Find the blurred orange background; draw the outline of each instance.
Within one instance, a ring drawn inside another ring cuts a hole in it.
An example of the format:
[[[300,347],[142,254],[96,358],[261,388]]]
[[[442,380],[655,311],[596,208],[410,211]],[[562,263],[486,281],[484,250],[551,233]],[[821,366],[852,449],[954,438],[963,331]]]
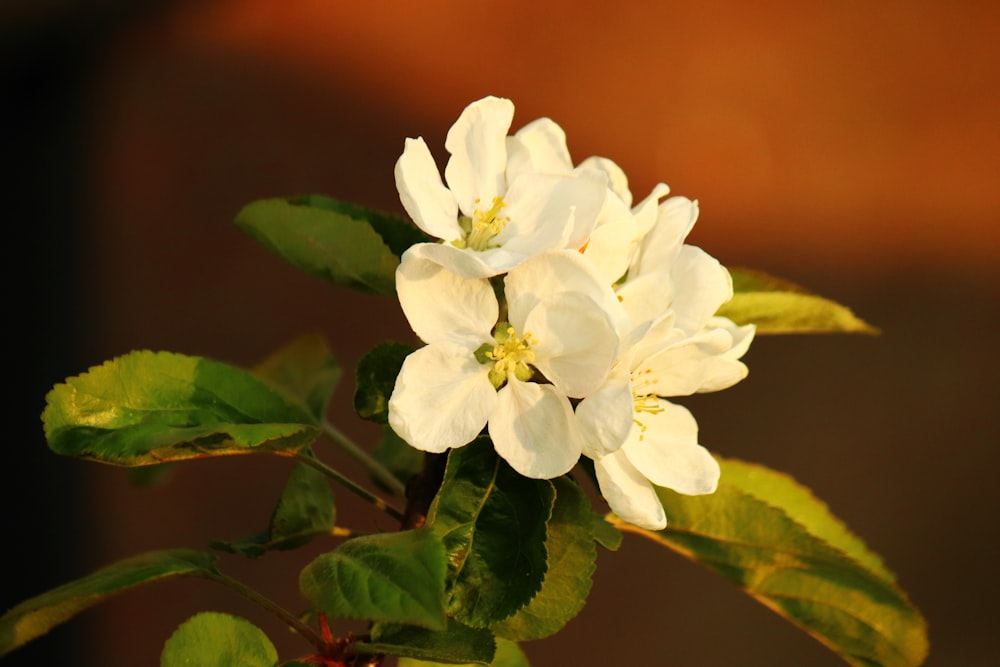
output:
[[[795,2],[445,2],[227,1],[130,3],[94,0],[69,8],[57,2],[7,3],[0,8],[9,148],[19,167],[7,181],[16,224],[32,235],[26,309],[47,304],[20,332],[32,354],[21,458],[3,474],[10,502],[30,502],[11,532],[17,544],[46,545],[44,559],[28,549],[0,604],[8,605],[137,550],[206,544],[260,530],[288,470],[268,460],[205,461],[182,468],[166,486],[135,489],[122,471],[57,458],[45,451],[37,419],[48,386],[132,348],[165,349],[249,365],[304,330],[325,332],[348,372],[330,415],[365,442],[375,431],[351,415],[352,365],[375,341],[412,337],[394,302],[361,296],[320,283],[271,256],[231,225],[238,208],[256,198],[316,192],[401,214],[391,171],[406,137],[424,136],[443,164],[443,135],[465,105],[487,94],[510,97],[517,107],[514,128],[546,115],[564,127],[574,159],[601,154],[622,165],[638,198],[660,180],[701,203],[701,218],[690,240],[730,265],[746,265],[780,275],[847,304],[883,330],[882,337],[788,337],[757,339],[747,358],[751,377],[732,390],[689,400],[709,449],[787,471],[816,491],[891,567],[930,623],[931,666],[986,665],[995,659],[997,466],[1000,429],[995,415],[1000,238],[1000,4],[973,1]],[[831,653],[712,573],[631,538],[619,553],[602,555],[589,605],[561,634],[525,647],[534,665],[666,664],[672,666],[841,665]],[[245,614],[277,638],[283,661],[305,647],[268,618],[204,582],[185,581],[139,590],[103,604],[7,659],[14,663],[65,646],[77,665],[156,665],[162,640],[189,615],[206,607]],[[295,553],[231,567],[295,610],[297,571],[309,556]],[[362,529],[378,519],[340,493],[340,520]]]

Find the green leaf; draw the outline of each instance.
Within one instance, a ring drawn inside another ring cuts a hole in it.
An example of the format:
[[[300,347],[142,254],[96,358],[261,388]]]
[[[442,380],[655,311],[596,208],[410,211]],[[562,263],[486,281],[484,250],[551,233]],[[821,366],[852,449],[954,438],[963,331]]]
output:
[[[756,324],[758,334],[853,333],[878,334],[878,329],[859,318],[848,308],[831,300],[809,293],[803,288],[793,283],[748,269],[730,269],[734,287],[734,297],[720,308],[717,314],[730,319],[739,325]]]
[[[503,638],[497,638],[497,648],[494,660],[491,664],[491,667],[530,667],[527,657],[517,643]]]
[[[215,574],[213,555],[192,550],[168,550],[151,552],[124,559],[81,578],[58,587],[21,603],[0,616],[0,657],[40,636],[79,613],[119,593],[148,583],[185,576],[211,576]]]
[[[604,517],[593,519],[590,526],[595,541],[603,547],[611,551],[617,551],[621,544],[623,539],[622,533],[613,525],[607,521]]]
[[[439,537],[427,527],[414,530],[359,537],[349,540],[333,551],[318,557],[301,572],[299,582],[300,591],[312,605],[330,617],[371,620],[420,626],[433,630],[445,630],[446,624],[443,602],[447,569],[444,547]]]
[[[342,372],[339,364],[330,351],[325,339],[316,333],[298,338],[269,356],[254,369],[255,374],[273,385],[280,387],[307,406],[316,422],[322,422],[325,418],[330,398],[341,377]]]
[[[237,542],[213,542],[212,547],[254,558],[260,557],[269,550],[288,550],[297,548],[320,536],[330,535],[335,523],[335,512],[334,497],[326,477],[315,469],[304,464],[298,464],[293,470],[283,490],[281,497],[271,518],[269,528],[265,531]]]
[[[516,643],[502,638],[497,638],[495,656],[492,662],[486,663],[491,667],[530,667],[527,657]],[[398,667],[439,667],[446,664],[452,667],[474,667],[482,663],[465,662],[461,663],[432,661],[413,658],[401,658],[398,662]]]
[[[575,482],[566,477],[551,480],[557,493],[547,529],[546,545],[548,568],[540,590],[527,605],[510,618],[490,628],[499,636],[518,641],[535,640],[550,636],[558,631],[582,609],[592,586],[592,575],[596,567],[597,552],[593,527],[603,523],[620,536],[620,533],[595,514],[588,499]]]
[[[269,250],[311,275],[367,293],[390,296],[395,294],[395,270],[400,260],[390,249],[368,221],[356,219],[343,213],[309,205],[299,205],[293,200],[274,198],[255,201],[244,207],[237,215],[235,221],[238,226]]]
[[[551,482],[526,478],[518,474],[496,455],[489,437],[480,437],[471,444],[450,451],[442,485],[430,508],[426,522],[442,537],[448,554],[450,599],[447,607],[449,615],[473,627],[488,627],[511,616],[530,601],[540,589],[546,570],[546,524],[552,512],[554,492]]]
[[[502,638],[497,638],[495,656],[491,662],[487,663],[491,667],[530,667],[527,657],[516,643]],[[455,662],[445,663],[406,657],[398,660],[398,667],[437,667],[444,664],[455,666]],[[474,665],[484,663],[463,662],[456,667],[474,667]]]
[[[401,438],[389,427],[385,426],[380,440],[373,449],[371,453],[374,459],[380,463],[391,472],[397,479],[405,481],[421,471],[424,458],[424,452],[413,448]],[[374,478],[374,482],[378,483],[378,479]]]
[[[493,662],[491,663],[491,667],[530,667],[527,657],[517,643],[503,638],[498,638],[496,655]]]
[[[277,548],[285,549],[300,546],[320,534],[329,534],[335,524],[335,512],[334,497],[326,476],[308,465],[298,464],[292,472],[270,522],[270,535]]]
[[[857,667],[914,667],[922,663],[928,651],[925,621],[875,555],[803,487],[786,476],[763,467],[736,461],[723,460],[719,489],[713,495],[692,497],[657,489],[670,523],[666,530],[655,532],[643,530],[611,517],[621,529],[643,535],[733,579],[757,600],[791,621]]]
[[[814,496],[810,490],[797,482],[789,475],[772,470],[760,465],[734,460],[723,461],[726,485],[743,494],[755,497],[774,507],[779,508],[793,520],[804,527],[812,535],[826,542],[890,583],[895,583],[895,576],[886,567],[880,557],[869,549],[860,538],[853,534],[841,520],[834,516],[826,504]]]
[[[218,612],[201,612],[188,619],[167,639],[161,654],[161,667],[189,667],[194,664],[203,667],[276,667],[278,660],[277,651],[265,633],[246,619]]]
[[[383,342],[373,348],[359,360],[356,370],[356,387],[354,399],[354,407],[359,416],[368,420],[385,424],[388,420],[388,402],[404,359],[413,351],[413,347],[402,343],[394,342]]]
[[[321,195],[306,195],[290,199],[293,204],[318,208],[345,215],[356,220],[368,222],[397,257],[401,256],[412,244],[434,241],[408,220],[351,203],[337,200]]]
[[[445,631],[433,631],[413,626],[389,624],[376,624],[372,630],[372,639],[368,642],[356,642],[352,647],[360,654],[380,654],[403,656],[399,664],[406,664],[405,659],[418,659],[417,665],[424,660],[428,660],[452,664],[457,663],[467,663],[487,665],[493,661],[496,649],[495,639],[489,630],[469,628],[450,618]]]
[[[206,359],[166,352],[139,351],[114,359],[54,387],[49,393],[42,418],[49,447],[57,453],[124,466],[138,466],[212,456],[304,449],[320,435],[314,418],[305,407],[246,371]]]

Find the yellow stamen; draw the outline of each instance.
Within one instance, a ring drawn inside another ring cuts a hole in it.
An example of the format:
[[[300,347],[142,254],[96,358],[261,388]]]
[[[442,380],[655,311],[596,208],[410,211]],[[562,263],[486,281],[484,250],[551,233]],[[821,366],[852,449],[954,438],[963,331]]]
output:
[[[665,410],[658,402],[658,397],[654,394],[648,394],[638,395],[633,391],[634,413],[633,421],[640,429],[639,441],[644,440],[644,435],[648,427],[638,418],[640,413],[659,414]]]
[[[489,378],[492,384],[498,389],[512,377],[522,381],[530,380],[534,372],[528,365],[534,362],[535,356],[531,348],[537,341],[530,332],[526,332],[523,337],[518,337],[513,327],[499,328],[494,336],[498,343],[492,349],[485,352],[485,356],[488,360],[493,362],[493,367],[489,372]]]
[[[469,225],[469,230],[465,240],[465,247],[475,250],[480,251],[496,246],[491,243],[504,229],[511,218],[500,216],[500,210],[507,206],[502,197],[497,196],[493,198],[491,207],[485,211],[481,211],[478,206],[480,200],[474,201],[477,205]]]

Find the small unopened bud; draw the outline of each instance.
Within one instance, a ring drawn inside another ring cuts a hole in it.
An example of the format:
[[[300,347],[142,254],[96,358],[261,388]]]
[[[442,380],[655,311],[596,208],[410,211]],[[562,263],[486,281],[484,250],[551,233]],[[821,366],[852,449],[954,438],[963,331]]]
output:
[[[506,383],[507,379],[506,373],[495,367],[489,371],[488,376],[490,382],[494,388],[498,390]]]
[[[491,363],[493,361],[492,354],[494,347],[495,346],[489,343],[485,343],[475,350],[474,355],[477,361],[481,364]]]
[[[525,364],[520,363],[515,366],[514,373],[515,378],[521,381],[528,381],[533,377],[533,372],[531,368]]]

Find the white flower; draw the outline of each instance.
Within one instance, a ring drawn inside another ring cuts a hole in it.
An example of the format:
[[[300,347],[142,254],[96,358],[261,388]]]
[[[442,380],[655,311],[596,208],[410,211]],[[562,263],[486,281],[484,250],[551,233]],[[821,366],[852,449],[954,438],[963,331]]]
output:
[[[661,183],[657,184],[646,198],[633,207],[633,197],[624,171],[613,161],[604,157],[592,156],[574,166],[566,145],[565,134],[559,126],[548,118],[542,118],[528,124],[512,136],[507,138],[508,158],[507,176],[525,172],[559,174],[602,174],[607,181],[609,191],[592,229],[578,226],[567,240],[565,247],[580,250],[597,268],[609,284],[616,282],[625,274],[633,258],[638,242],[653,226],[657,218],[657,202],[669,193],[668,185]]]
[[[514,147],[513,163],[509,164],[507,137],[515,108],[510,100],[489,96],[468,106],[448,132],[445,146],[450,155],[445,171],[446,187],[423,138],[408,139],[394,170],[402,205],[418,227],[444,243],[416,244],[411,250],[419,256],[439,264],[468,279],[501,275],[525,260],[546,250],[567,247],[567,241],[589,235],[608,191],[605,173],[589,169],[574,174],[524,168],[531,163],[531,149]]]
[[[713,317],[720,305],[732,297],[731,278],[723,266],[701,249],[682,243],[697,217],[697,204],[678,196],[661,203],[656,224],[640,242],[625,282],[616,289],[629,323],[623,330],[622,352],[603,386],[580,403],[576,410],[585,438],[584,453],[593,459],[600,489],[614,511],[626,521],[657,531],[666,525],[666,517],[652,485],[667,487],[686,495],[713,493],[719,480],[719,465],[707,450],[698,443],[696,422],[688,410],[664,399],[727,388],[746,377],[746,366],[739,360],[750,346],[755,328],[751,326],[738,327],[726,318]],[[634,419],[627,429],[607,416],[628,409]]]
[[[489,280],[463,278],[412,251],[405,252],[396,275],[399,300],[412,329],[427,344],[407,357],[398,376],[389,404],[389,424],[412,447],[429,452],[441,452],[470,443],[486,425],[497,452],[520,474],[534,478],[551,478],[567,473],[578,460],[584,445],[569,398],[580,398],[595,390],[604,380],[618,352],[618,340],[609,304],[617,304],[609,286],[603,285],[579,252],[562,250],[539,255],[511,270],[504,280],[507,309],[506,321],[499,322],[500,308]],[[629,423],[632,413],[619,413],[618,420]]]

